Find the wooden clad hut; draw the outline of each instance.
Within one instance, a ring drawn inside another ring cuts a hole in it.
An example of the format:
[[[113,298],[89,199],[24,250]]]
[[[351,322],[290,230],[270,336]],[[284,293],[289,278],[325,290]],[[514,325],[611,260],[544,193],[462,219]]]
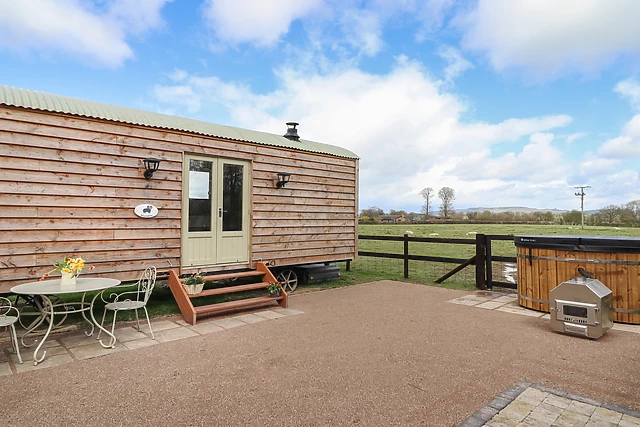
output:
[[[145,266],[154,265],[162,271],[175,268],[179,273],[254,268],[258,260],[281,266],[355,259],[357,252],[357,209],[358,157],[347,149],[297,138],[295,125],[291,125],[287,137],[32,91],[0,86],[0,292],[7,292],[11,286],[38,278],[66,254],[78,255],[97,268],[89,274],[133,281]],[[156,158],[161,160],[157,170],[146,180],[144,160]],[[283,186],[277,186],[278,173],[290,173],[290,181]]]

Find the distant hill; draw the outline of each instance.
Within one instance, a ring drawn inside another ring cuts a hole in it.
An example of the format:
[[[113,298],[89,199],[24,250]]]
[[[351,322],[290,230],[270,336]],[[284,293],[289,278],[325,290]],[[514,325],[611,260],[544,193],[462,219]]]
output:
[[[509,207],[481,207],[461,209],[456,209],[456,212],[466,213],[473,212],[480,212],[489,211],[492,213],[502,213],[506,212],[521,213],[548,212],[549,211],[554,214],[562,214],[568,212],[568,210],[554,209],[546,209],[534,208],[515,206]],[[597,208],[596,210],[585,210],[585,214],[594,214],[600,212]]]
[[[516,206],[511,207],[483,207],[460,209],[456,209],[457,212],[469,213],[470,212],[480,212],[489,211],[492,213],[500,213],[509,212],[518,213],[516,212],[522,213],[545,212],[550,211],[554,214],[561,214],[567,212],[567,210],[551,209],[543,209],[524,207]]]

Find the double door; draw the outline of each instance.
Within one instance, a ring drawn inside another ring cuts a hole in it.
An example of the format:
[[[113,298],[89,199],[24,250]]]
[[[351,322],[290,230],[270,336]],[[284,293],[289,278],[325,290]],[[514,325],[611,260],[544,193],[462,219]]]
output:
[[[182,250],[182,267],[200,267],[249,262],[249,231],[250,189],[249,162],[192,155],[185,155],[184,162],[183,187]]]

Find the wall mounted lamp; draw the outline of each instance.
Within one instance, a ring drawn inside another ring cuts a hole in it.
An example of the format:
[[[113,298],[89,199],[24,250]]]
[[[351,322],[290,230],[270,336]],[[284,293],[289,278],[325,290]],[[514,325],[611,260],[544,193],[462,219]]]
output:
[[[144,177],[148,180],[152,177],[154,172],[158,170],[161,161],[160,159],[152,158],[148,158],[143,160],[143,162],[146,169],[144,173]]]
[[[292,173],[280,172],[278,174],[277,172],[278,179],[276,183],[276,187],[279,188],[283,188],[289,181]]]

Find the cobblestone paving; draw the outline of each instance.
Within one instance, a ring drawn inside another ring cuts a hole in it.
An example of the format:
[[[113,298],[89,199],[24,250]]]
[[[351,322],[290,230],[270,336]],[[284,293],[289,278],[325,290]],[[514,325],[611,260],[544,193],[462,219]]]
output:
[[[630,410],[539,385],[521,382],[516,384],[503,392],[486,406],[464,421],[459,427],[477,427],[481,426],[492,427],[597,427],[613,426],[626,427],[640,427],[640,413]]]
[[[33,355],[36,345],[28,348],[20,346],[20,351],[23,361],[22,365],[18,362],[17,355],[12,352],[11,345],[7,339],[0,343],[0,377],[28,371],[37,370],[106,355],[115,352],[132,350],[171,341],[207,334],[244,326],[261,321],[274,321],[281,317],[302,314],[302,311],[286,308],[260,309],[249,314],[245,313],[232,317],[211,319],[199,322],[195,325],[189,325],[183,320],[176,317],[168,319],[158,319],[151,322],[155,337],[155,341],[151,336],[146,322],[141,322],[141,332],[133,326],[128,326],[116,329],[115,333],[117,340],[115,348],[104,348],[96,341],[97,329],[92,337],[87,337],[82,330],[72,336],[56,337],[53,332],[44,344],[42,350],[46,350],[46,358],[35,367],[33,363]],[[40,339],[42,334],[35,338]]]

